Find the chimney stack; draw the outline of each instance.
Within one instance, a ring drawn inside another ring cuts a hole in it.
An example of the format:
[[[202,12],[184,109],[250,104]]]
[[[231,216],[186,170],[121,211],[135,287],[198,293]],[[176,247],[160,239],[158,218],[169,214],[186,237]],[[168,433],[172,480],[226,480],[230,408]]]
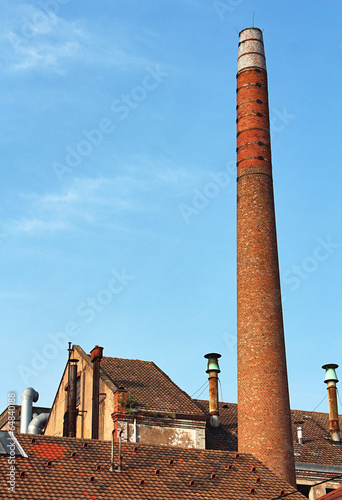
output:
[[[222,356],[217,353],[209,353],[204,356],[208,361],[206,373],[208,373],[209,385],[209,402],[210,424],[213,427],[219,427],[219,422],[218,385],[218,373],[220,373],[220,367],[219,369],[218,359]]]
[[[103,356],[103,348],[96,345],[91,352],[90,355],[91,362],[93,363],[93,388],[92,411],[92,439],[98,439],[99,429],[99,391],[100,369],[100,362]]]
[[[336,442],[340,442],[340,432],[338,412],[337,395],[337,391],[336,384],[338,381],[337,376],[335,370],[339,366],[336,364],[326,364],[321,367],[326,370],[325,378],[324,382],[327,384],[328,396],[329,409],[330,431],[331,439]]]
[[[237,80],[237,317],[238,339],[238,409],[239,449],[240,453],[252,453],[268,467],[295,487],[295,473],[283,326],[272,177],[267,75],[262,32],[259,28],[247,28],[240,31]]]

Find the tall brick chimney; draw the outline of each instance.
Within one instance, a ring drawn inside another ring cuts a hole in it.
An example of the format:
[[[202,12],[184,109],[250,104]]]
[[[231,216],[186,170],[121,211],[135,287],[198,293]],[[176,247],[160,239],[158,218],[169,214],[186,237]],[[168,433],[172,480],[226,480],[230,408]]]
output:
[[[283,325],[276,232],[271,159],[267,75],[262,32],[257,28],[246,28],[239,34],[239,47],[237,81],[237,317],[238,339],[238,440],[240,453],[252,453],[273,471],[295,486],[295,474]]]

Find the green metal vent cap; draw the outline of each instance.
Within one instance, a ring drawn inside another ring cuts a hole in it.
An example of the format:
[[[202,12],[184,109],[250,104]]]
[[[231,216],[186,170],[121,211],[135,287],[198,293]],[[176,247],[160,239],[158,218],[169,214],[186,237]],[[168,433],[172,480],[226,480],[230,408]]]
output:
[[[335,369],[338,368],[339,365],[335,364],[326,364],[321,367],[326,370],[325,378],[324,382],[327,383],[331,381],[337,382],[339,381],[336,374]]]
[[[219,367],[218,358],[222,357],[221,356],[220,354],[216,353],[209,353],[203,356],[207,359],[208,359],[208,361],[206,373],[209,373],[210,371],[214,371],[218,373],[222,372],[221,371]]]

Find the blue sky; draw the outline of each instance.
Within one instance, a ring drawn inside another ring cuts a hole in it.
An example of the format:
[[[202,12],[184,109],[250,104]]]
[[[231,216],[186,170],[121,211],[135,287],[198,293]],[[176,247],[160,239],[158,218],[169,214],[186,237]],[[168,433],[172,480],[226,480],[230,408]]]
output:
[[[39,404],[51,406],[67,357],[67,339],[89,352],[96,344],[104,346],[104,355],[155,361],[190,396],[206,381],[204,353],[221,352],[221,378],[224,401],[236,402],[236,233],[235,129],[237,32],[253,23],[263,29],[268,70],[276,212],[291,404],[293,408],[312,410],[326,396],[322,363],[334,362],[342,365],[341,316],[342,249],[341,222],[341,84],[342,43],[340,2],[228,0],[143,0],[42,0],[38,2],[3,0],[1,10],[0,49],[1,154],[1,318],[2,322],[1,403],[5,409],[8,391],[17,391],[18,404],[24,387],[33,386],[40,394]],[[317,409],[327,412],[327,400]]]

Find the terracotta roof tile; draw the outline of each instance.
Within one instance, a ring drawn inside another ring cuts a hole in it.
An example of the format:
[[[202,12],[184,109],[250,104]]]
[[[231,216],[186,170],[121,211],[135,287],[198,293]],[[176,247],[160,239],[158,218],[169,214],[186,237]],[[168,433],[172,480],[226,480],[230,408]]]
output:
[[[235,458],[236,453],[211,450],[200,450],[138,445],[138,452],[133,453],[135,443],[126,443],[123,450],[123,473],[110,471],[111,442],[44,436],[36,436],[36,443],[31,443],[31,437],[27,435],[16,436],[29,458],[16,457],[16,479],[15,494],[7,494],[6,475],[8,471],[7,456],[0,456],[0,498],[17,498],[21,500],[35,499],[64,500],[86,498],[96,500],[118,498],[125,500],[152,498],[158,500],[195,499],[245,500],[249,497],[251,488],[255,490],[255,499],[270,500],[278,496],[281,489],[290,494],[292,487],[276,476],[250,454],[240,454],[239,458]],[[46,450],[54,450],[51,467],[47,467]],[[115,464],[118,464],[118,446],[115,442]],[[296,492],[291,498],[297,500],[305,497]],[[26,472],[25,477],[19,477],[22,471]],[[232,469],[227,468],[227,464],[234,464]],[[72,451],[76,451],[76,457],[71,457]],[[88,443],[90,447],[83,447],[84,442]],[[44,456],[37,450],[44,450]],[[63,453],[55,452],[63,449]],[[260,478],[259,483],[254,479]],[[252,470],[253,465],[257,471]]]
[[[342,500],[342,487],[337,489],[336,490],[326,494],[318,498],[317,500]]]
[[[100,365],[103,372],[114,384],[117,388],[123,387],[131,393],[135,401],[136,406],[143,409],[182,413],[200,414],[202,411],[195,401],[191,399],[189,395],[183,391],[156,365],[152,362],[136,360],[108,357],[104,357]]]
[[[295,457],[295,461],[301,463],[307,463],[322,464],[342,467],[342,446],[336,445],[330,440],[329,425],[329,417],[328,413],[314,412],[310,412],[298,410],[292,410],[293,434]],[[303,445],[297,444],[296,431],[297,426],[294,422],[302,422],[301,426],[303,430]],[[342,419],[340,416],[340,426],[342,426]]]
[[[329,417],[328,413],[315,412],[300,410],[291,410],[293,437],[295,457],[295,461],[298,463],[322,464],[342,467],[342,446],[333,444],[329,437]],[[237,413],[237,404],[229,403],[220,403],[220,428],[212,428],[208,423],[206,430],[206,448],[211,449],[238,450]],[[303,435],[304,445],[298,444],[296,432],[297,426],[296,422],[302,422]],[[208,401],[200,400],[195,401],[202,409],[204,413],[208,413]],[[340,425],[342,429],[342,418],[340,415]]]

